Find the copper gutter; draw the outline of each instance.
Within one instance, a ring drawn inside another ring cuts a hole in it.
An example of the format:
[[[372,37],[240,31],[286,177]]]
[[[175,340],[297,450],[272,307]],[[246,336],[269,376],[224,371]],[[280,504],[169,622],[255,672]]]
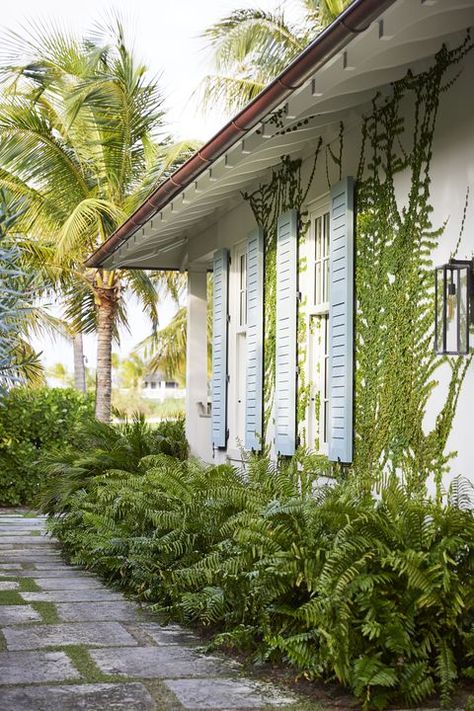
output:
[[[139,229],[200,175],[217,159],[246,133],[255,126],[307,80],[324,64],[347,44],[353,36],[367,29],[371,23],[396,0],[354,0],[336,20],[318,35],[312,43],[274,80],[230,121],[211,139],[168,178],[156,188],[144,202],[95,252],[85,263],[90,267],[98,267]]]

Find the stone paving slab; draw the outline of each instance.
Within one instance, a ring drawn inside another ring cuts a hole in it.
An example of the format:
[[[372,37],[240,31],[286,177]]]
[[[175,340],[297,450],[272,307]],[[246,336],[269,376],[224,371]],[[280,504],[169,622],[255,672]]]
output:
[[[63,577],[59,578],[55,577],[51,578],[45,578],[35,575],[35,571],[30,571],[30,576],[41,589],[46,590],[60,590],[69,589],[76,590],[81,588],[84,589],[103,589],[104,587],[97,579],[89,577],[80,577],[77,575],[73,577]]]
[[[45,527],[46,520],[44,517],[40,518],[28,517],[8,516],[0,515],[0,526],[5,527],[9,527],[13,528],[16,526],[22,526],[31,525]]]
[[[46,559],[42,561],[34,560],[34,568],[36,572],[40,571],[55,570],[62,570],[83,571],[84,569],[78,566],[70,565],[58,557],[56,560],[56,558]]]
[[[229,675],[229,670],[223,662],[219,659],[198,654],[191,649],[167,646],[169,647],[140,647],[90,650],[90,655],[102,672],[109,674],[121,674],[132,677],[163,679],[168,678],[218,676],[221,672]]]
[[[56,652],[31,651],[27,652],[0,652],[0,684],[26,684],[42,682],[55,682],[73,679],[80,679],[80,675],[64,652]],[[0,695],[3,701],[3,690]],[[0,702],[2,710],[4,705]]]
[[[38,578],[38,577],[45,578],[65,578],[88,579],[93,580],[97,583],[97,579],[90,574],[78,569],[71,569],[63,564],[62,566],[58,565],[58,567],[53,569],[35,570],[21,570],[15,573],[16,576],[20,578],[28,577],[29,578],[33,577]],[[0,576],[5,574],[0,569]]]
[[[34,622],[41,622],[42,620],[41,615],[29,605],[0,605],[0,625],[13,625]]]
[[[3,571],[6,570],[10,571],[11,570],[21,570],[22,568],[21,564],[19,563],[1,563],[0,566],[0,575],[4,574]]]
[[[22,536],[38,536],[38,533],[43,535],[43,530],[39,527],[30,526],[21,528],[17,527],[0,527],[0,543],[5,536],[11,537]]]
[[[7,552],[9,553],[1,552],[1,558],[5,565],[12,563],[16,563],[20,564],[24,563],[29,564],[36,564],[34,565],[51,563],[58,564],[64,564],[59,553],[53,552],[49,552],[49,550],[42,551],[41,553],[36,553],[29,550],[19,550],[21,551]]]
[[[150,623],[141,623],[136,626],[139,630],[144,632],[153,639],[154,642],[159,645],[193,645],[201,643],[198,637],[191,632],[180,626],[172,624],[164,626],[152,622]]]
[[[261,708],[271,703],[278,706],[288,704],[296,700],[285,696],[276,696],[270,700],[267,689],[260,688],[257,683],[236,679],[182,679],[165,681],[166,686],[174,693],[185,708],[190,710],[239,709]]]
[[[47,686],[6,689],[2,691],[1,706],[1,711],[158,711],[156,704],[146,688],[141,683],[126,683],[122,684],[97,684],[66,686]]]
[[[175,711],[178,707],[196,711],[247,711],[264,706],[293,703],[294,699],[276,698],[275,702],[260,684],[236,676],[242,670],[237,662],[203,654],[198,649],[201,640],[190,631],[175,624],[164,626],[143,615],[139,605],[126,600],[121,594],[105,587],[101,582],[79,567],[70,566],[62,559],[59,544],[48,535],[29,535],[33,532],[44,534],[44,519],[10,519],[0,514],[0,588],[17,590],[26,605],[0,605],[0,625],[8,650],[0,653],[0,711]],[[81,645],[104,674],[113,674],[124,681],[112,683],[94,683],[85,668],[75,667],[63,647]],[[42,624],[40,615],[29,603],[51,602],[62,623]],[[154,684],[150,689],[166,687],[169,699],[158,706],[141,680]],[[33,579],[42,590],[34,592],[21,592],[21,580]]]
[[[13,545],[17,546],[19,545],[23,546],[31,544],[36,546],[39,545],[51,545],[51,541],[48,537],[41,535],[37,536],[19,535],[8,535],[0,536],[0,547],[3,546],[7,547]]]
[[[37,547],[33,546],[28,546],[28,548],[2,548],[1,553],[3,562],[11,558],[15,558],[20,561],[24,558],[31,558],[39,562],[43,561],[47,563],[51,561],[62,561],[61,552],[55,548],[52,541],[48,547],[42,545]]]
[[[21,592],[21,597],[28,602],[50,602],[54,603],[63,602],[85,602],[108,601],[120,601],[124,599],[121,594],[109,590],[105,588],[87,589],[75,590],[55,590],[39,592]]]
[[[0,591],[14,590],[18,590],[19,588],[19,583],[14,581],[12,581],[0,580]]]
[[[95,623],[83,623],[79,624],[71,623],[45,625],[31,625],[27,627],[6,627],[2,630],[9,650],[27,650],[40,649],[52,646],[83,645],[101,646],[105,647],[112,646],[128,646],[137,644],[133,637],[127,632],[123,626],[116,622],[97,622]]]
[[[56,608],[60,619],[66,622],[99,621],[127,621],[132,622],[140,619],[140,612],[136,605],[123,601],[91,601],[89,602],[75,602],[57,603]]]

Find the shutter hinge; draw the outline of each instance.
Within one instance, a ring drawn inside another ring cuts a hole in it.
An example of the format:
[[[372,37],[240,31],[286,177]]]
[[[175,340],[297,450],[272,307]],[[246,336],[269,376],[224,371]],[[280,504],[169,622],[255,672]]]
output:
[[[230,381],[230,376],[228,373],[226,376],[226,382],[229,383]]]
[[[226,430],[225,439],[226,437],[226,441],[227,443],[228,438],[229,440],[230,432],[228,428]]]
[[[301,438],[302,437],[298,436],[296,438],[296,446],[297,448],[300,447],[301,443]]]
[[[226,320],[229,325],[231,321],[231,317],[230,314],[227,314],[226,319]]]
[[[301,302],[303,297],[301,291],[297,291],[297,300]]]

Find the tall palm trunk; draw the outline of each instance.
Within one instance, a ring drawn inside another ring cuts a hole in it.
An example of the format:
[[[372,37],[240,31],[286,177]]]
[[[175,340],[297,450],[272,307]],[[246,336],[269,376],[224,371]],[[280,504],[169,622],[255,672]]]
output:
[[[115,283],[108,286],[95,287],[95,295],[97,311],[97,360],[96,383],[96,405],[95,414],[97,419],[104,422],[109,422],[111,418],[112,367],[112,343],[115,321],[118,307],[119,291]]]
[[[85,369],[83,345],[83,337],[81,333],[76,333],[73,338],[74,375],[74,384],[75,388],[82,392],[86,392],[86,384]]]

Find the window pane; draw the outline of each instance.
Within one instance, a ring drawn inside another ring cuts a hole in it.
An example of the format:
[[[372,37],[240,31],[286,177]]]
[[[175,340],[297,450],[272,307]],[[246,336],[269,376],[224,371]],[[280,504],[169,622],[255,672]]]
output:
[[[329,213],[325,213],[323,216],[316,218],[314,225],[314,238],[315,242],[314,251],[315,258],[314,271],[314,277],[315,281],[314,288],[314,303],[317,307],[327,302],[329,297]]]
[[[317,217],[315,224],[315,259],[318,260],[321,258],[321,217]]]
[[[317,262],[315,266],[315,304],[321,304],[321,262]]]
[[[325,213],[324,218],[324,229],[325,255],[328,256],[329,252],[329,213]]]
[[[245,326],[247,322],[247,309],[246,266],[247,257],[246,254],[241,254],[239,262],[239,272],[240,270],[239,279],[240,290],[239,307],[239,326]]]

